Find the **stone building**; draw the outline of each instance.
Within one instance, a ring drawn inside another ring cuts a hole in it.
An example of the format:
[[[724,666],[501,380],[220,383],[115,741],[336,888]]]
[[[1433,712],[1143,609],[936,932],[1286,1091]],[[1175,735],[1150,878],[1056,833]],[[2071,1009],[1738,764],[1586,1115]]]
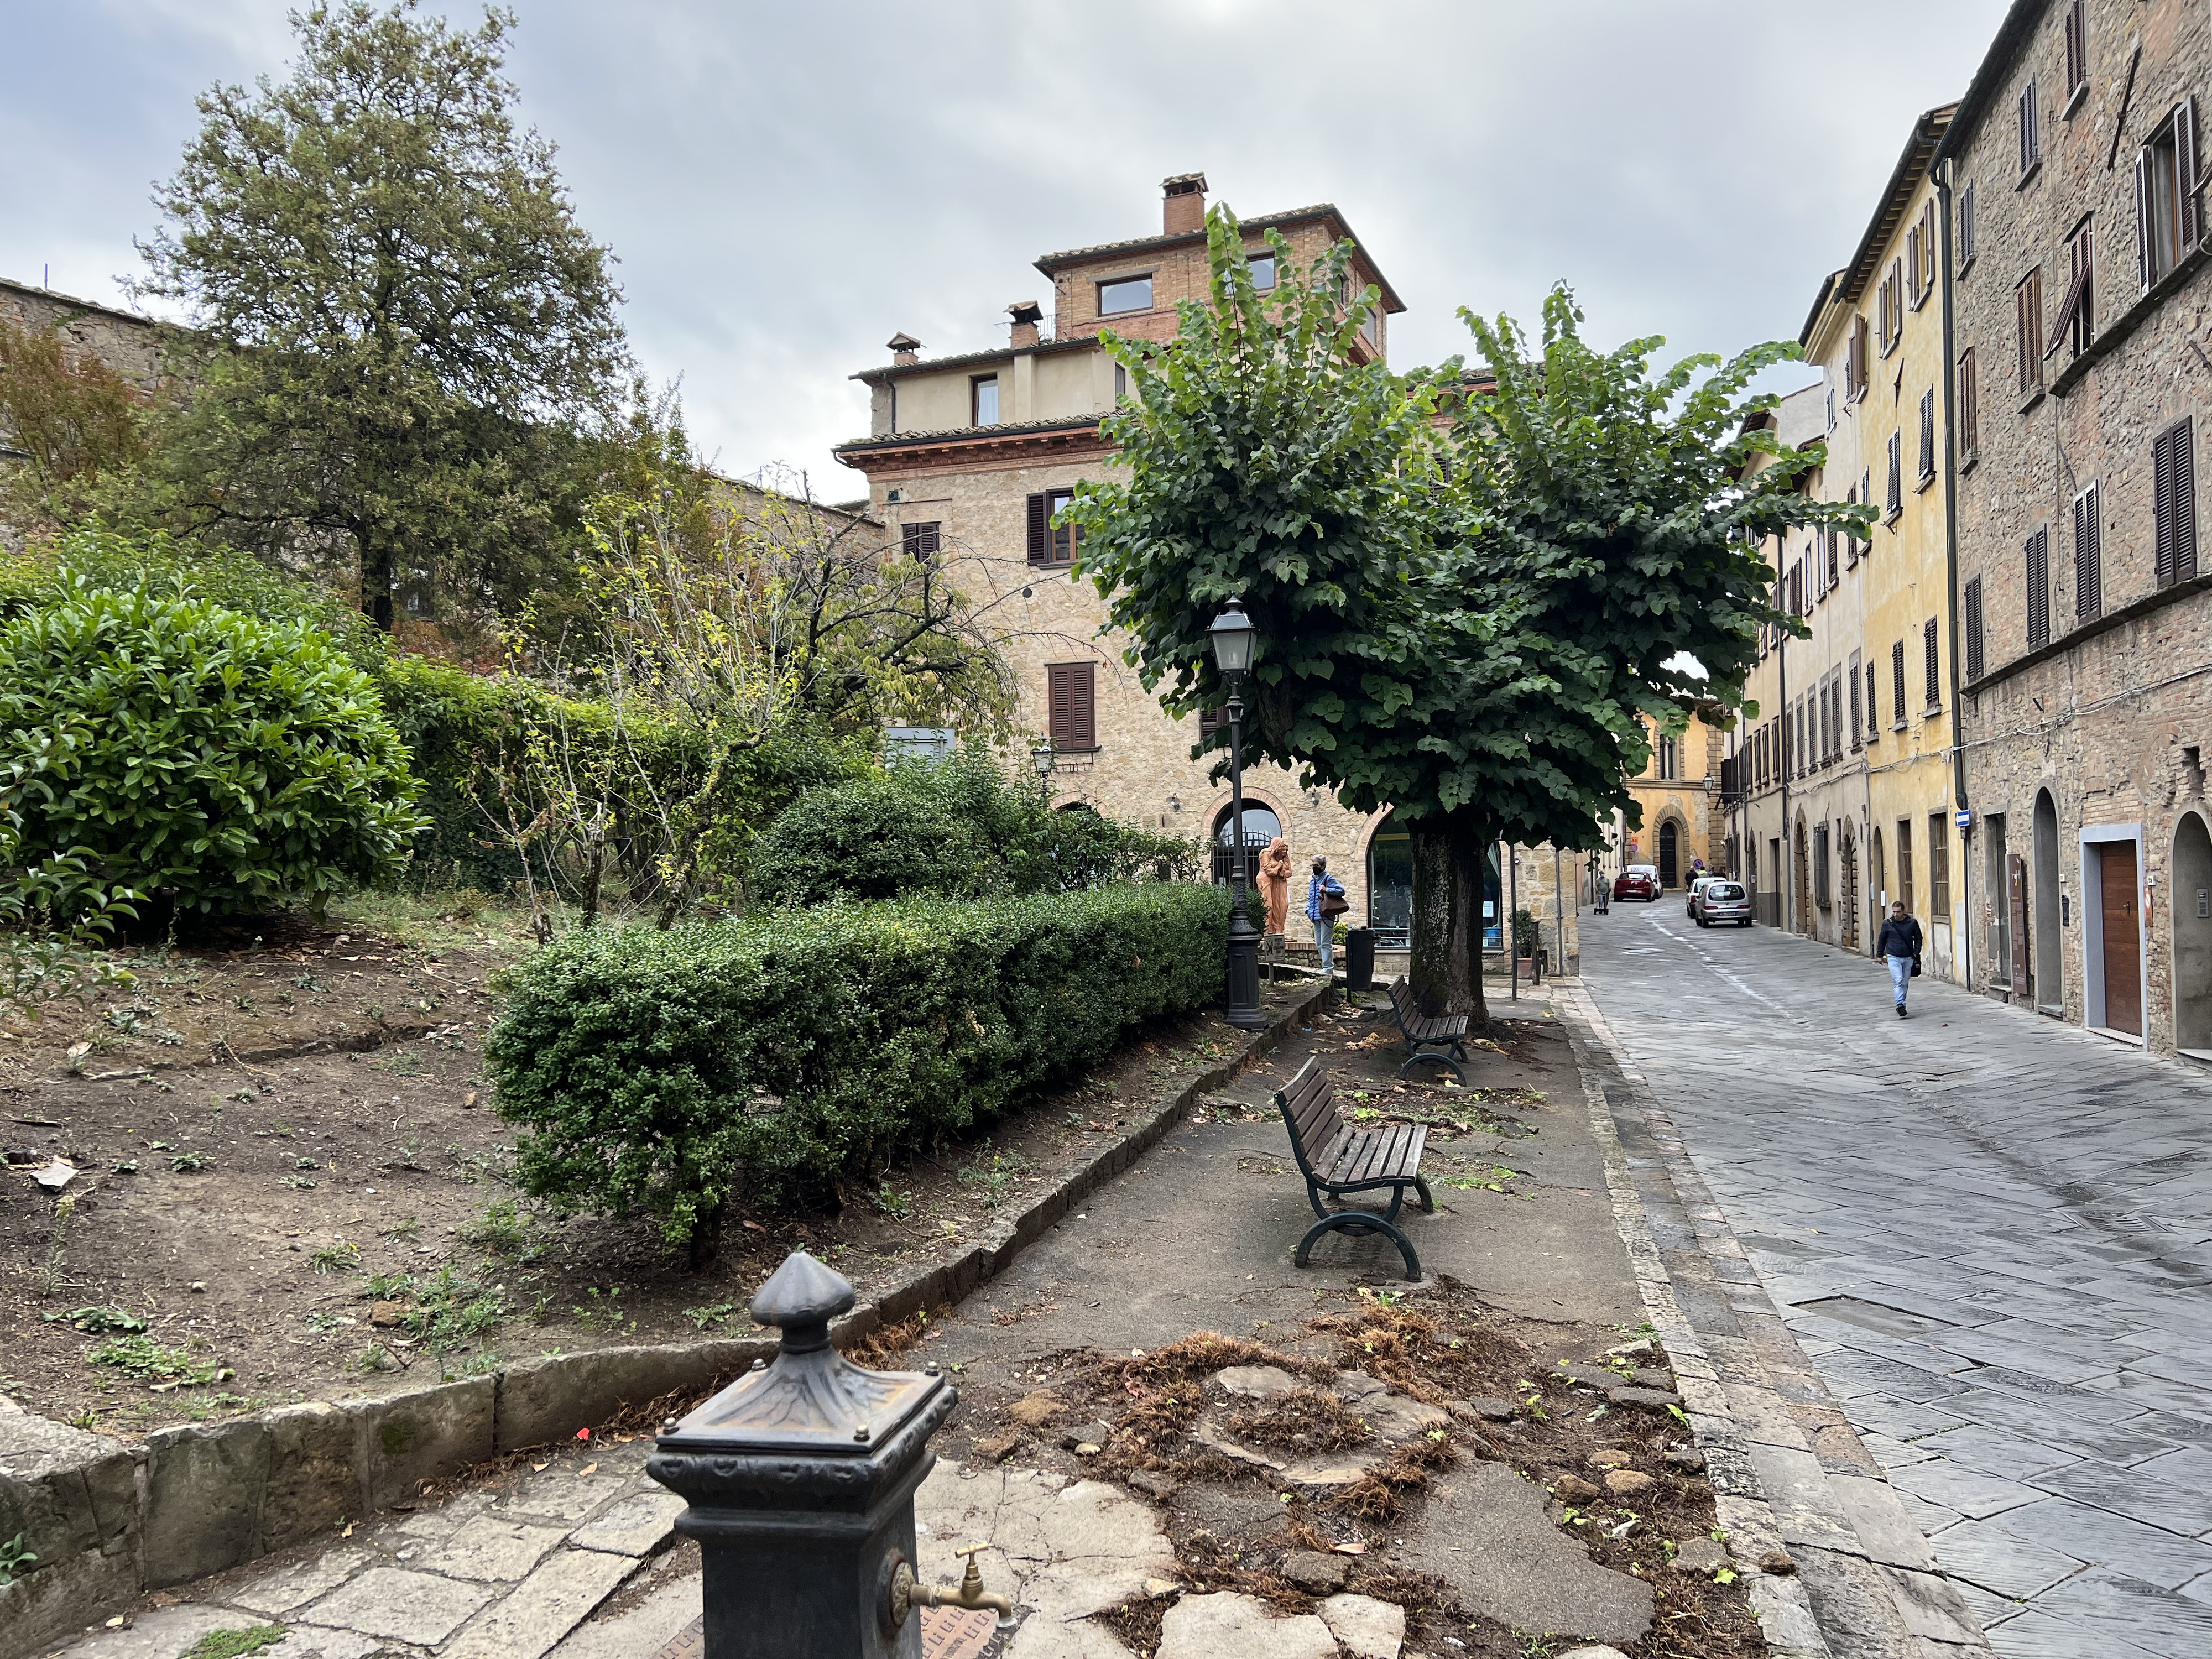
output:
[[[1641,809],[1641,826],[1632,829],[1618,814],[1601,877],[1609,881],[1631,864],[1656,866],[1663,890],[1685,888],[1698,860],[1709,872],[1735,872],[1737,864],[1731,850],[1731,827],[1723,805],[1721,786],[1727,735],[1717,705],[1703,705],[1691,713],[1687,727],[1680,736],[1658,732],[1650,734],[1651,757],[1642,774],[1627,781],[1628,790]]]
[[[838,447],[839,459],[867,475],[870,507],[907,548],[945,554],[966,592],[997,621],[1020,684],[1020,722],[1054,743],[1053,788],[1061,804],[1214,842],[1218,866],[1228,860],[1230,788],[1211,775],[1217,757],[1193,760],[1202,718],[1170,719],[1122,659],[1123,642],[1103,632],[1104,604],[1091,585],[1071,578],[1078,532],[1055,519],[1079,481],[1109,475],[1119,462],[1099,423],[1127,392],[1126,375],[1099,343],[1099,331],[1164,341],[1177,329],[1176,301],[1209,294],[1203,174],[1166,179],[1158,233],[1041,257],[1034,268],[1050,285],[1050,300],[1010,304],[1004,345],[933,358],[902,332],[888,342],[892,361],[855,375],[871,392],[871,434]],[[1351,812],[1328,790],[1301,787],[1293,769],[1266,765],[1247,771],[1245,836],[1260,848],[1278,833],[1288,837],[1301,873],[1312,855],[1326,855],[1352,903],[1346,921],[1376,927],[1383,950],[1403,945],[1411,919],[1412,865],[1407,836],[1389,811]],[[1375,285],[1382,300],[1358,353],[1382,356],[1389,318],[1406,307],[1338,208],[1322,204],[1243,222],[1260,288],[1275,280],[1266,231],[1278,232],[1301,264],[1349,240],[1354,282]],[[1575,958],[1571,916],[1554,961]],[[1292,943],[1304,887],[1294,884]]]
[[[70,352],[91,356],[143,392],[154,390],[162,374],[157,325],[152,319],[0,276],[0,321],[33,333],[58,332]]]
[[[2197,562],[2194,428],[2206,405],[2212,321],[2196,90],[2212,76],[2212,15],[2182,0],[2021,0],[2011,7],[1936,155],[1950,235],[1943,298],[1951,315],[1958,413],[1949,434],[1957,492],[1957,579],[1963,637],[1960,722],[1974,847],[1967,902],[1980,935],[1975,980],[1991,992],[2125,1042],[2212,1060],[2212,853],[2203,759],[2212,722],[2212,575]]]
[[[1940,206],[1927,167],[1955,108],[1947,104],[1917,118],[1849,264],[1822,282],[1800,342],[1821,380],[1786,398],[1767,420],[1787,446],[1825,445],[1826,460],[1804,483],[1819,500],[1874,504],[1878,523],[1867,538],[1802,531],[1770,544],[1782,607],[1806,619],[1811,637],[1798,641],[1773,629],[1763,645],[1750,688],[1764,718],[1742,736],[1747,875],[1753,872],[1760,919],[1850,951],[1871,951],[1889,902],[1900,899],[1923,922],[1928,971],[1964,980],[1962,848],[1954,821],[1951,588],[1947,567],[1948,517],[1939,475],[1948,413],[1940,275]]]

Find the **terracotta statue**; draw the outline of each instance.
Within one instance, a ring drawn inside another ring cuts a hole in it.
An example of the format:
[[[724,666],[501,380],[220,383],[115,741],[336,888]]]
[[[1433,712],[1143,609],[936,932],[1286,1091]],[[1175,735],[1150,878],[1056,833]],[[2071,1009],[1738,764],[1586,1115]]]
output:
[[[1278,836],[1272,841],[1259,861],[1260,878],[1266,902],[1266,932],[1273,936],[1285,933],[1291,865],[1290,845],[1286,839]]]

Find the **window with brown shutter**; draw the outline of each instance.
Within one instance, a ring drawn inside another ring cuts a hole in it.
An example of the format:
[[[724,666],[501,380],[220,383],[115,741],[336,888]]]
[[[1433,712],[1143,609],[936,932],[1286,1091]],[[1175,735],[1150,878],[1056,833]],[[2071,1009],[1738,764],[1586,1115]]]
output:
[[[2154,443],[2154,497],[2156,583],[2160,588],[2192,579],[2197,574],[2196,519],[2193,473],[2193,431],[2191,421],[2186,416],[2160,433]]]
[[[1892,659],[1893,727],[1902,730],[1905,723],[1905,649],[1903,641],[1893,641]]]
[[[1932,481],[1935,472],[1936,451],[1935,436],[1936,433],[1934,393],[1932,387],[1925,391],[1920,403],[1920,421],[1918,450],[1918,483],[1923,486]]]
[[[1970,684],[1982,678],[1985,667],[1984,628],[1983,579],[1978,574],[1966,583],[1964,591],[1964,619],[1967,680]]]
[[[1974,259],[1976,252],[1975,185],[1969,180],[1957,196],[1956,226],[1958,270],[1962,275]]]
[[[2068,240],[2069,271],[2069,288],[2043,350],[2046,356],[2069,341],[2075,356],[2086,349],[2094,337],[2094,228],[2091,218],[2085,217]]]
[[[1921,283],[1922,262],[1922,227],[1917,221],[1906,232],[1905,258],[1908,301],[1912,309],[1918,309],[1923,295]]]
[[[1849,685],[1848,699],[1849,718],[1849,747],[1853,752],[1862,749],[1862,697],[1861,653],[1856,651],[1850,653],[1847,669]]]
[[[1870,350],[1869,327],[1867,318],[1862,313],[1853,318],[1847,349],[1846,374],[1847,380],[1846,392],[1847,402],[1855,402],[1863,397],[1868,390],[1870,378]]]
[[[909,559],[918,559],[936,555],[941,550],[940,522],[905,522],[902,526],[902,553]]]
[[[2073,0],[2067,9],[2064,19],[2064,40],[2066,84],[2069,98],[2086,85],[2088,76],[2088,63],[2086,41],[2086,0]]]
[[[1028,494],[1025,502],[1027,560],[1033,564],[1048,563],[1051,545],[1050,527],[1050,509],[1046,491]]]
[[[2097,485],[2093,483],[2076,496],[2074,506],[2075,566],[2075,596],[2077,623],[2092,620],[2101,615],[2101,523]]]
[[[1089,752],[1097,749],[1095,713],[1095,664],[1087,662],[1048,665],[1048,733],[1054,748],[1064,752]]]
[[[1200,733],[1202,738],[1230,726],[1230,714],[1226,707],[1218,707],[1200,711]]]
[[[1911,824],[1908,818],[1897,821],[1896,848],[1900,888],[1895,896],[1905,904],[1908,915],[1914,914],[1913,868]]]
[[[2048,551],[2049,531],[2047,526],[2038,528],[2024,544],[2026,596],[2027,644],[2032,649],[2047,645],[2050,639],[2049,609],[2050,580]]]
[[[1971,459],[1977,453],[1978,447],[1978,396],[1977,357],[1975,349],[1970,346],[1961,353],[1959,360],[1957,398],[1958,401],[1960,447],[1964,459]]]
[[[2040,149],[2036,82],[2032,78],[2023,88],[2018,101],[2020,171],[2023,178],[2040,160]]]
[[[1869,743],[1878,739],[1880,730],[1877,693],[1877,666],[1873,661],[1868,661],[1865,669],[1866,682],[1865,700],[1868,738]]]
[[[2201,179],[2197,173],[2193,97],[2182,101],[2141,151],[2136,158],[2136,193],[2139,285],[2146,291],[2169,274],[2197,246],[2202,236]]]
[[[1885,501],[1885,517],[1893,520],[1901,513],[1902,480],[1901,455],[1901,433],[1893,431],[1887,441],[1887,483]]]
[[[1936,278],[1937,233],[1936,225],[1936,203],[1931,196],[1923,204],[1921,217],[1920,251],[1923,266],[1919,281],[1919,303],[1923,303],[1935,289]]]
[[[1820,532],[1820,538],[1827,574],[1828,585],[1832,589],[1839,586],[1838,543],[1841,538],[1824,529]]]
[[[2018,390],[2024,398],[2042,388],[2042,287],[2039,266],[2030,271],[2015,289]]]
[[[1928,847],[1929,870],[1929,893],[1930,920],[1949,921],[1951,909],[1948,881],[1948,827],[1944,812],[1929,814]]]
[[[1940,708],[1942,701],[1942,686],[1940,674],[1938,619],[1930,617],[1923,626],[1923,653],[1925,701],[1924,711],[1931,714]]]
[[[1871,485],[1871,472],[1869,468],[1863,471],[1858,489],[1857,499],[1863,503],[1871,505],[1874,501]],[[1861,538],[1861,556],[1865,557],[1870,554],[1872,544],[1870,538]]]

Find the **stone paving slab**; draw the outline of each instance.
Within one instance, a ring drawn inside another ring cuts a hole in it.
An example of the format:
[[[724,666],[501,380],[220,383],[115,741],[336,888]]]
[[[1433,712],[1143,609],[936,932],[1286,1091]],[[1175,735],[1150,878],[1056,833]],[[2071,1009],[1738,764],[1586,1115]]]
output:
[[[1887,979],[1865,958],[1759,928],[1717,939],[1692,937],[1664,915],[1613,915],[1585,925],[1584,988],[1659,1103],[1815,1370],[1895,1486],[1965,1604],[2006,1656],[2212,1653],[2192,1608],[2211,1604],[2212,1370],[2212,1076],[1924,978],[1914,986],[1914,1021],[1887,1020]]]

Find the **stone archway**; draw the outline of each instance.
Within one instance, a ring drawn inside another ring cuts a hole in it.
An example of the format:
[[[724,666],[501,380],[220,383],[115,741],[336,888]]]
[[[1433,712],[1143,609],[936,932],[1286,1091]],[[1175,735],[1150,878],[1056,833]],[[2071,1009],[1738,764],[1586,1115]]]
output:
[[[2053,796],[2047,788],[2039,790],[2033,809],[2033,869],[2027,922],[2034,1006],[2056,1011],[2063,1006],[2059,923],[2060,909],[2060,857],[2057,820]]]
[[[1809,878],[1809,863],[1807,821],[1801,813],[1795,828],[1795,887],[1796,915],[1793,921],[1794,932],[1810,937],[1814,928]]]
[[[2182,813],[2174,834],[2169,890],[2172,910],[2172,995],[2176,1048],[2201,1054],[2212,1052],[2212,836],[2203,816],[2193,811]]]

